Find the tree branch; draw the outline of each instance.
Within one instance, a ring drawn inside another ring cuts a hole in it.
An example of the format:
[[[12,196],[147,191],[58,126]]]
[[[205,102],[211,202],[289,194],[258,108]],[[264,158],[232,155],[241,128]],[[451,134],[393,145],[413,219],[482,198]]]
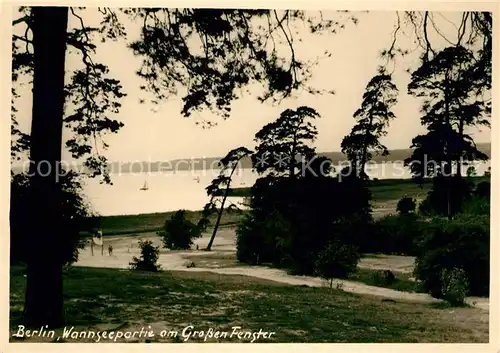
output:
[[[426,46],[425,59],[428,60],[429,60],[429,51],[432,52],[433,55],[435,55],[435,53],[428,38],[428,34],[427,29],[429,13],[428,11],[425,11],[423,25],[424,39],[425,37]]]
[[[23,37],[16,35],[13,34],[13,38],[17,40],[19,40],[25,42],[29,44],[32,44],[32,41],[24,37]]]
[[[28,25],[30,18],[30,16],[28,15],[22,17],[12,21],[12,26],[14,26],[20,23],[27,23]]]

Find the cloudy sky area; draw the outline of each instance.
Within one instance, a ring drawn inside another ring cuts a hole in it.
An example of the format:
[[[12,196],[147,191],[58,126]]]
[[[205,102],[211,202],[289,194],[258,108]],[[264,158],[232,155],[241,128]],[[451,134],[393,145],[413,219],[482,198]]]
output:
[[[138,88],[144,83],[134,72],[140,67],[141,59],[135,57],[124,41],[99,44],[96,60],[109,65],[112,76],[120,80],[128,96],[122,101],[123,106],[117,119],[126,124],[118,134],[108,135],[104,140],[111,146],[104,154],[111,160],[129,161],[146,160],[156,161],[181,158],[223,156],[231,149],[240,146],[254,147],[253,137],[262,126],[278,117],[284,109],[307,105],[316,109],[323,116],[315,123],[320,133],[315,145],[318,151],[338,151],[343,137],[348,134],[355,122],[352,115],[359,106],[367,83],[376,72],[377,66],[381,64],[380,51],[390,45],[396,20],[396,12],[372,12],[357,14],[359,22],[356,26],[350,23],[340,33],[317,36],[303,35],[304,42],[297,47],[297,57],[311,59],[329,50],[334,54],[329,58],[323,59],[315,69],[312,83],[317,87],[334,90],[336,95],[313,96],[306,94],[284,101],[280,105],[262,104],[253,96],[245,96],[233,103],[231,117],[226,121],[207,112],[188,118],[181,117],[181,97],[174,97],[154,111],[152,105],[138,103],[142,96]],[[394,72],[395,82],[400,91],[399,102],[394,109],[397,119],[392,122],[384,142],[389,149],[408,148],[413,137],[425,131],[420,125],[419,101],[406,94],[409,76],[405,71],[409,65],[417,65],[418,55],[418,51],[399,61]],[[22,97],[17,104],[19,110],[18,117],[24,131],[29,131],[31,115],[31,96],[29,86],[20,91]],[[471,131],[476,142],[490,142],[490,129]],[[403,47],[416,48],[408,30],[407,35],[400,33],[399,42]],[[210,129],[203,129],[194,122],[201,118],[217,121],[218,125]],[[96,23],[98,11],[92,10],[84,16],[86,23]],[[77,67],[80,58],[70,55],[67,64],[67,70]],[[130,35],[129,41],[139,34],[137,25],[129,25],[127,29]],[[452,25],[442,19],[441,24],[446,27],[445,31],[454,39]],[[448,19],[457,19],[460,13],[445,13]],[[324,17],[336,17],[336,13],[328,12]],[[69,26],[79,25],[73,17]],[[434,32],[434,39],[439,39]]]

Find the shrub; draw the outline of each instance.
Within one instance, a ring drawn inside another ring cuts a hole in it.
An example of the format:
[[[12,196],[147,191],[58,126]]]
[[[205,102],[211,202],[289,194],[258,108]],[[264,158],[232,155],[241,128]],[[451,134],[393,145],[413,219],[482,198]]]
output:
[[[416,202],[413,198],[405,196],[406,197],[401,198],[398,203],[397,206],[397,212],[401,214],[408,214],[414,212],[416,208]]]
[[[367,252],[379,252],[389,254],[408,255],[412,256],[417,255],[418,251],[417,244],[422,236],[424,224],[423,220],[418,216],[414,214],[401,214],[399,215],[388,215],[379,219],[374,222],[374,233],[371,247]]]
[[[287,240],[290,238],[291,226],[278,212],[274,212],[266,219],[261,221],[247,215],[242,222],[238,225],[236,232],[237,236],[237,257],[238,261],[257,265],[264,263],[270,263],[280,267],[286,264],[286,257],[283,251],[289,244]]]
[[[487,296],[489,292],[489,254],[490,234],[489,215],[479,215],[461,214],[451,221],[443,218],[434,218],[428,225],[419,246],[419,254],[416,259],[414,274],[417,279],[421,280],[425,290],[435,297],[440,298],[444,297],[441,271],[456,268],[462,268],[469,281],[470,294],[477,296]]]
[[[463,305],[466,297],[468,294],[468,281],[467,276],[464,270],[457,268],[450,269],[443,269],[440,274],[441,284],[442,282],[442,287],[441,291],[444,299],[453,305]]]
[[[428,197],[427,197],[419,203],[418,208],[418,213],[423,216],[431,216],[434,212],[432,207],[431,202]]]
[[[490,214],[490,199],[485,197],[480,197],[474,196],[464,204],[462,213],[472,215],[479,215],[481,216]]]
[[[332,287],[333,279],[336,278],[346,279],[352,273],[356,271],[360,256],[357,250],[353,245],[343,244],[338,241],[331,241],[317,256],[315,273],[322,278],[330,282],[330,288]]]
[[[491,190],[491,186],[490,182],[484,181],[481,182],[477,184],[474,192],[475,196],[480,197],[490,198]]]
[[[429,191],[425,200],[420,204],[419,211],[421,214],[431,216],[448,216],[448,209],[452,216],[461,212],[463,204],[471,197],[473,189],[473,183],[464,178],[450,177],[437,177],[433,179],[433,186]]]
[[[186,210],[179,210],[168,220],[165,222],[164,229],[158,233],[162,238],[163,243],[165,248],[175,250],[183,250],[190,249],[193,244],[193,239],[200,237],[204,226],[203,222],[197,225],[187,219],[186,218]]]
[[[382,271],[377,271],[372,273],[371,275],[373,283],[380,285],[391,285],[395,280],[395,276],[392,271],[388,270],[380,270]]]
[[[160,271],[161,267],[157,262],[159,257],[159,247],[154,245],[153,245],[152,241],[147,240],[143,241],[139,241],[139,246],[141,250],[141,258],[133,257],[133,261],[129,263],[131,269],[134,270],[154,272]]]

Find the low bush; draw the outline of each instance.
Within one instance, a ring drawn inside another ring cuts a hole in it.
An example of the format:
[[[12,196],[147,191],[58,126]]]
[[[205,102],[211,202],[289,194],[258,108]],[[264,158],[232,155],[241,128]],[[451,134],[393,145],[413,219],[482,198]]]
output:
[[[171,218],[165,222],[164,229],[158,233],[162,239],[165,248],[175,250],[183,250],[190,249],[193,244],[193,240],[200,237],[205,226],[205,225],[202,221],[197,225],[186,218],[186,210],[180,210],[171,216]]]
[[[447,216],[449,212],[452,216],[461,213],[463,205],[470,198],[473,193],[473,183],[465,178],[447,177],[437,177],[433,179],[433,186],[429,191],[426,198],[419,206],[419,211],[422,215],[429,216]]]
[[[418,213],[422,216],[430,216],[435,213],[432,207],[430,199],[427,197],[418,204]]]
[[[329,281],[331,289],[334,277],[335,278],[347,279],[350,274],[356,271],[360,256],[357,250],[353,245],[343,244],[337,241],[332,241],[317,255],[315,274],[324,279]]]
[[[389,254],[406,255],[415,256],[418,252],[417,244],[422,236],[425,222],[418,216],[412,213],[407,214],[393,215],[388,215],[379,219],[374,222],[374,231],[371,248],[364,252],[369,252],[374,253],[379,252]]]
[[[250,216],[246,216],[238,226],[236,231],[237,239],[237,257],[238,261],[255,265],[266,263],[272,264],[276,266],[284,266],[288,260],[284,254],[283,249],[288,247],[291,229],[290,223],[285,220],[278,212],[274,212],[264,220],[260,221]]]
[[[403,215],[411,213],[415,211],[416,207],[416,202],[413,198],[405,196],[398,201],[397,207],[397,211],[398,213]]]
[[[474,192],[475,196],[480,197],[490,198],[491,190],[491,186],[490,182],[484,181],[481,182],[477,184]]]
[[[372,273],[371,276],[371,280],[372,280],[374,284],[388,286],[393,284],[396,278],[392,271],[388,270],[380,270],[382,271],[377,271]]]
[[[454,219],[434,218],[428,225],[418,246],[418,253],[414,274],[417,279],[421,280],[425,291],[438,298],[444,298],[443,286],[447,283],[443,283],[442,271],[457,268],[462,269],[469,282],[469,290],[471,295],[478,296],[487,296],[489,292],[489,266],[490,224],[488,215],[460,214]]]
[[[153,245],[152,241],[147,240],[143,241],[139,241],[139,246],[141,250],[141,258],[133,257],[133,261],[129,263],[130,269],[135,270],[143,271],[156,272],[160,270],[161,266],[157,263],[159,256],[159,247],[154,245]]]
[[[481,216],[490,214],[490,199],[485,197],[480,197],[474,196],[466,202],[464,203],[463,208],[463,212],[464,214],[475,215],[479,215]]]
[[[456,268],[450,269],[443,269],[440,276],[442,287],[441,291],[444,299],[453,305],[457,306],[464,305],[465,299],[469,292],[469,288],[467,276],[464,270]]]

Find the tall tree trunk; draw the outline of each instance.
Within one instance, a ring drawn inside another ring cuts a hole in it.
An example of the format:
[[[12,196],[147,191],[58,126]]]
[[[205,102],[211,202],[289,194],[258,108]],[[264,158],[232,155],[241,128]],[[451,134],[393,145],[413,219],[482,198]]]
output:
[[[373,120],[373,116],[370,116],[369,123],[366,132],[364,136],[363,146],[361,159],[360,170],[360,175],[359,175],[362,179],[366,179],[367,175],[365,171],[365,166],[367,162],[367,158],[368,148],[366,138],[367,134],[372,130]]]
[[[230,174],[228,183],[226,187],[221,205],[213,232],[209,242],[206,249],[208,251],[210,251],[214,241],[217,232],[219,227],[223,212],[225,203],[228,196],[228,194],[231,182],[231,179],[236,168],[238,164],[239,160],[238,160],[233,167],[233,168]]]
[[[295,177],[295,163],[297,163],[296,160],[296,154],[295,156],[297,145],[297,132],[296,130],[294,134],[293,141],[290,156],[289,176],[289,178],[294,179]]]
[[[448,134],[446,144],[446,152],[445,171],[445,180],[447,180],[446,186],[447,202],[447,215],[448,219],[452,220],[452,203],[451,199],[452,191],[452,167],[453,159],[452,152],[450,149],[450,140],[451,136],[449,136],[451,129],[452,131],[449,104],[448,84],[450,84],[450,79],[445,82],[444,94],[445,106],[445,116],[446,128],[449,130],[444,133]]]
[[[68,11],[68,7],[33,7],[33,30],[34,64],[33,99],[30,160],[30,182],[32,197],[30,205],[31,210],[29,222],[33,225],[29,233],[27,269],[27,280],[24,315],[26,325],[39,327],[43,326],[56,327],[64,325],[61,239],[63,235],[61,217],[61,190],[59,184],[64,104],[64,91],[65,59]]]
[[[460,152],[457,158],[457,178],[460,179],[461,179],[462,175],[461,166],[462,168],[461,157],[463,151],[460,147],[459,153]],[[459,122],[459,135],[461,143],[463,141],[464,129],[464,119],[461,117],[459,117],[460,121]]]

